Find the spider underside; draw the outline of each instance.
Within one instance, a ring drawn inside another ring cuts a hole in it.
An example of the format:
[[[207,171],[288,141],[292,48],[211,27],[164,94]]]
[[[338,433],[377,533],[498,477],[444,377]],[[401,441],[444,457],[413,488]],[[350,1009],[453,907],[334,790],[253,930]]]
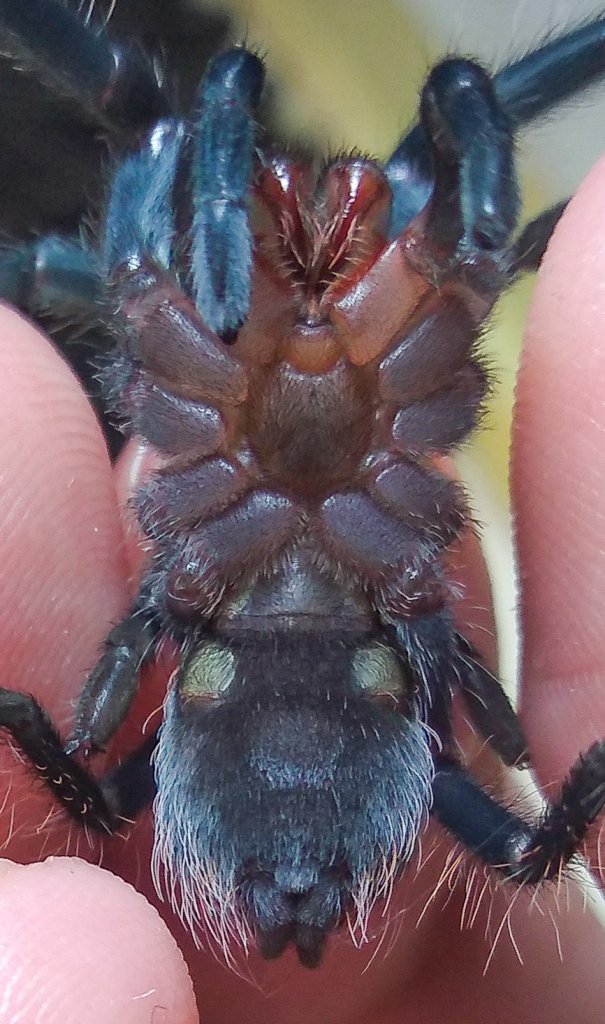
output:
[[[437,459],[461,444],[478,423],[489,382],[479,351],[480,333],[496,299],[517,274],[537,267],[564,202],[517,232],[519,202],[514,164],[515,134],[523,125],[605,74],[605,20],[595,20],[491,75],[473,61],[454,57],[435,66],[422,90],[419,121],[384,165],[357,156],[332,159],[318,174],[305,159],[257,150],[255,118],[265,72],[259,58],[242,47],[228,50],[211,61],[190,120],[174,116],[154,76],[137,55],[99,35],[86,101],[110,136],[116,125],[132,139],[113,171],[98,246],[51,234],[0,254],[2,295],[32,313],[53,304],[57,317],[102,318],[101,334],[115,346],[105,374],[105,395],[124,423],[163,456],[163,466],[137,494],[134,508],[155,553],[130,612],[110,632],[99,661],[84,686],[67,748],[33,697],[0,689],[0,721],[74,820],[110,831],[155,798],[155,871],[172,877],[179,912],[192,930],[206,929],[223,945],[251,930],[267,958],[294,944],[303,965],[318,964],[328,935],[353,911],[360,926],[411,854],[429,811],[479,859],[521,885],[554,878],[577,851],[605,801],[605,743],[596,743],[572,768],[558,798],[535,825],[528,823],[487,795],[463,765],[451,729],[452,696],[460,690],[475,726],[508,766],[528,763],[521,726],[501,687],[454,625],[442,558],[470,521],[463,492],[437,469]],[[76,757],[103,748],[127,714],[142,668],[169,634],[182,651],[159,733],[106,778],[97,781]],[[91,41],[91,28],[51,0],[30,0],[29,7],[60,20],[64,44],[49,52],[12,2],[0,0],[0,33],[39,64],[52,61],[53,88],[71,80]],[[134,87],[138,113],[127,123]]]

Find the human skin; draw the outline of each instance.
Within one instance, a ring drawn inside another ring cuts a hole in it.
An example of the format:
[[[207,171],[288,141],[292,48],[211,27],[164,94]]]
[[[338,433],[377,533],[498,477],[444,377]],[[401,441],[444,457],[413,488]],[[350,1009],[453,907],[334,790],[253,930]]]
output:
[[[603,465],[605,410],[605,163],[600,163],[581,188],[545,259],[529,318],[516,413],[512,482],[518,530],[524,645],[521,711],[540,782],[555,788],[579,752],[605,734],[605,689],[601,677],[605,652],[605,473]],[[377,945],[352,950],[345,936],[336,940],[319,972],[302,971],[290,953],[272,966],[250,960],[255,985],[224,970],[209,953],[197,951],[169,912],[162,911],[186,956],[203,1022],[229,1024],[239,1019],[266,1024],[387,1024],[443,1022],[450,1024],[589,1024],[600,1018],[605,1000],[605,932],[572,893],[559,915],[552,893],[529,915],[524,895],[515,903],[510,926],[522,963],[504,926],[486,973],[484,968],[511,899],[509,888],[482,899],[473,927],[461,929],[465,882],[430,902],[449,849],[448,840],[435,831],[437,850],[417,877],[409,868],[393,899],[394,924],[366,973],[362,973]],[[2,467],[0,495],[0,651],[2,684],[35,693],[62,729],[67,730],[73,701],[107,628],[126,609],[137,554],[131,522],[125,543],[120,508],[146,468],[141,452],[131,447],[115,473],[110,469],[96,423],[74,379],[45,339],[12,312],[5,313],[0,334],[0,460]],[[118,878],[71,858],[26,868],[5,863],[0,878],[0,1018],[30,1023],[43,1017],[46,1023],[194,1024],[197,1014],[183,958],[154,911]],[[7,857],[28,861],[76,847],[76,831],[59,816],[44,829],[38,829],[53,806],[8,748],[0,749],[0,839]],[[458,616],[480,638],[488,622],[489,591],[472,537],[455,553],[453,575],[467,587]],[[149,821],[135,827],[129,838],[104,842],[104,863],[154,899],[149,877]],[[159,706],[162,678],[144,682],[131,725],[109,752],[110,760],[134,742],[146,717]],[[470,747],[475,769],[485,780],[493,769]],[[79,853],[94,860],[99,851],[80,838]]]

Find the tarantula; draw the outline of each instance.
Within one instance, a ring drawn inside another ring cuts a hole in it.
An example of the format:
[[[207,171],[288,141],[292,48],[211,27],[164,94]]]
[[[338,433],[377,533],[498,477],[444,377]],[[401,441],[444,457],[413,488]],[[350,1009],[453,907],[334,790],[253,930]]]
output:
[[[459,690],[477,729],[508,766],[529,760],[520,724],[499,683],[454,625],[443,557],[470,521],[463,493],[437,466],[437,457],[458,446],[477,424],[489,381],[477,350],[480,332],[497,297],[516,275],[537,266],[564,204],[547,211],[517,235],[519,200],[514,164],[514,134],[520,126],[605,74],[605,20],[597,19],[491,75],[473,61],[454,57],[435,66],[422,90],[419,121],[384,165],[354,156],[330,161],[319,174],[306,160],[256,149],[255,115],[263,83],[263,61],[241,46],[228,50],[211,61],[190,118],[174,117],[153,73],[137,55],[97,35],[54,0],[31,0],[27,8],[2,0],[0,28],[16,52],[41,65],[56,92],[68,91],[77,70],[85,104],[113,131],[127,132],[130,146],[112,171],[97,244],[49,235],[4,255],[3,295],[32,313],[52,306],[56,318],[87,317],[115,347],[104,376],[105,395],[130,430],[160,453],[163,465],[133,499],[136,515],[154,550],[133,607],[108,635],[100,660],[85,684],[67,747],[32,696],[0,689],[0,722],[72,818],[109,832],[155,798],[155,868],[168,874],[177,910],[193,930],[205,925],[223,944],[249,929],[266,957],[276,957],[291,943],[306,967],[319,963],[327,937],[352,911],[361,923],[410,856],[428,811],[477,857],[520,885],[555,877],[577,850],[605,802],[605,743],[596,743],[572,768],[558,799],[533,826],[500,804],[473,779],[459,757],[451,725],[452,696]],[[141,671],[168,635],[181,651],[158,733],[104,779],[96,780],[76,756],[101,750],[128,713]],[[31,25],[50,11],[60,31],[51,45]]]

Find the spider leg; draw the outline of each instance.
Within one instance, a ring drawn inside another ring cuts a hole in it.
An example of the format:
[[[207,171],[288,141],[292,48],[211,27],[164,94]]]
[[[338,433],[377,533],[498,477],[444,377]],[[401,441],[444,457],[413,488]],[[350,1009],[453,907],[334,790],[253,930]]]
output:
[[[153,800],[155,789],[151,759],[157,740],[155,733],[122,763],[98,780],[70,754],[65,751],[60,736],[47,715],[35,699],[30,695],[0,688],[0,728],[9,732],[39,778],[48,788],[53,796],[79,825],[93,827],[96,831],[114,832],[120,818],[132,819]]]
[[[106,355],[116,345],[102,319],[102,306],[107,303],[106,288],[99,260],[93,250],[71,239],[52,234],[18,244],[0,247],[0,299],[10,303],[36,321],[51,334],[80,380],[99,418],[111,456],[116,457],[124,442],[123,436],[107,415],[107,403],[99,378],[99,371]],[[98,353],[99,359],[90,356],[93,352]]]
[[[498,679],[482,663],[480,657],[465,637],[456,632],[455,637],[456,652],[454,662],[458,686],[462,693],[473,724],[480,735],[484,737],[507,765],[519,767],[526,766],[530,759],[526,741],[518,717]]]
[[[191,264],[193,291],[198,309],[208,326],[227,340],[236,333],[246,317],[250,303],[252,259],[252,237],[248,220],[247,197],[252,175],[255,130],[254,113],[260,100],[264,76],[264,66],[257,57],[243,49],[234,49],[221,55],[211,62],[200,88],[198,118],[194,133],[192,172],[193,198],[193,242]]]
[[[2,53],[44,82],[51,91],[75,104],[84,116],[91,118],[112,135],[137,132],[169,110],[151,67],[137,52],[112,44],[106,36],[84,22],[74,11],[53,0],[0,0],[0,37]]]
[[[515,127],[520,127],[548,112],[552,107],[569,98],[603,78],[605,71],[605,18],[601,17],[555,39],[517,61],[505,67],[494,76],[495,93]]]
[[[104,781],[98,782],[72,755],[78,751],[93,752],[102,748],[123,721],[137,689],[141,666],[154,654],[158,629],[148,609],[148,594],[142,592],[130,613],[109,632],[99,661],[87,679],[76,709],[76,725],[66,747],[47,714],[31,695],[0,688],[0,729],[7,729],[38,775],[74,820],[100,830],[113,831],[118,817],[132,817],[153,798],[151,771],[149,760],[155,739],[146,741],[139,751],[110,773]]]
[[[512,258],[510,269],[512,275],[522,272],[534,271],[538,269],[551,236],[569,201],[564,200],[543,212],[527,224],[515,242],[511,252]]]
[[[419,214],[431,197],[434,185],[433,160],[424,129],[421,125],[416,125],[402,140],[384,166],[385,173],[392,192],[392,202],[389,226],[389,237],[394,238],[401,233],[412,219]]]
[[[184,124],[178,120],[166,119],[157,122],[136,151],[122,162],[113,177],[109,201],[106,213],[102,257],[104,272],[110,278],[119,265],[138,266],[144,256],[150,257],[161,267],[168,268],[171,262],[174,231],[172,207],[172,195],[184,134]]]
[[[471,720],[478,731],[507,765],[522,766],[529,761],[527,745],[518,717],[498,680],[487,671],[467,640],[455,631],[449,612],[443,609],[424,615],[396,619],[392,616],[386,629],[387,637],[408,665],[421,691],[426,692],[427,720],[441,740],[444,756],[454,749],[451,725],[451,698],[456,687],[462,692]]]
[[[546,44],[518,61],[503,68],[492,79],[494,93],[501,116],[507,120],[512,131],[516,131],[530,121],[547,113],[552,107],[595,83],[605,75],[605,19],[599,18]],[[419,213],[429,199],[439,175],[438,155],[424,124],[415,126],[403,139],[384,167],[394,195],[389,234],[394,237],[403,231],[411,219]],[[498,168],[498,146],[493,152],[493,123],[484,139],[477,139],[476,150],[482,150],[484,141],[492,150],[493,167]],[[483,121],[480,108],[474,113],[469,105],[469,135],[476,128],[481,132]],[[461,204],[474,201],[473,194],[461,195]],[[476,168],[480,175],[481,159]],[[504,198],[510,200],[505,187]],[[447,128],[447,117],[442,123]],[[457,104],[454,91],[451,96]],[[464,116],[460,107],[460,117]]]
[[[516,225],[519,209],[519,199],[514,163],[514,142],[511,121],[496,97],[491,77],[478,65],[465,59],[451,59],[438,64],[430,74],[422,94],[420,110],[421,121],[433,159],[434,185],[426,230],[439,250],[443,247],[468,251],[494,251],[505,247]]]
[[[251,178],[254,147],[254,113],[260,97],[264,71],[261,61],[243,48],[235,48],[212,60],[200,90],[199,107],[192,139],[186,138],[184,123],[174,120],[158,121],[139,150],[124,161],[114,176],[106,218],[104,264],[107,273],[123,291],[125,274],[151,259],[164,270],[176,265],[181,276],[190,286],[199,312],[206,326],[229,341],[247,315],[251,289],[252,243],[246,203]],[[174,193],[185,191],[194,213],[189,251],[172,252],[177,221],[183,211],[174,208]],[[189,178],[189,190],[175,190],[175,180],[184,174]],[[143,273],[137,289],[143,291],[147,283]]]
[[[89,249],[67,238],[56,235],[48,235],[22,244],[0,249],[0,297],[36,319],[49,313],[55,322],[68,321],[82,324],[95,322],[99,315],[98,305],[103,297],[101,269],[95,254]]]
[[[17,745],[31,764],[33,769],[72,818],[83,825],[89,825],[99,831],[112,831],[115,824],[114,814],[93,776],[65,751],[59,735],[44,710],[31,695],[0,688],[0,727],[9,731]]]
[[[155,732],[133,753],[99,780],[98,785],[104,797],[116,816],[131,820],[135,818],[148,806],[152,803],[156,793],[156,787],[152,763],[152,756],[157,744],[157,732]]]
[[[438,736],[443,756],[455,757],[455,742],[452,731],[451,712],[454,679],[452,671],[453,633],[449,616],[445,610],[400,621],[386,628],[387,637],[406,663],[419,691],[423,695],[428,723]]]
[[[125,718],[138,687],[141,666],[152,657],[155,652],[159,632],[158,625],[148,610],[148,596],[142,592],[131,611],[124,619],[111,629],[105,641],[101,656],[87,679],[77,704],[74,728],[66,750],[69,755],[80,749],[88,752],[102,749]]]
[[[538,824],[534,827],[498,803],[474,781],[463,767],[449,763],[438,763],[433,783],[433,813],[448,830],[477,856],[519,884],[534,884],[557,877],[561,870],[578,851],[590,826],[596,819],[605,805],[605,742],[598,742],[576,761],[562,787],[559,798],[549,806]]]
[[[430,200],[428,232],[440,245],[491,251],[505,246],[516,224],[519,202],[514,165],[514,144],[512,124],[496,95],[492,78],[477,64],[465,59],[451,59],[438,64],[431,72],[422,93],[420,109],[420,123],[406,136],[384,167],[393,193],[390,234],[395,237]]]

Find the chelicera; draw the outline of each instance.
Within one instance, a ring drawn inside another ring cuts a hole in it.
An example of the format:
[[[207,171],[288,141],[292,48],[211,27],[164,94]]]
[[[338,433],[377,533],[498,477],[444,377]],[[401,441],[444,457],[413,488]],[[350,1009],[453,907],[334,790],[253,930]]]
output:
[[[429,811],[478,858],[521,885],[555,877],[578,849],[605,801],[605,743],[596,743],[572,768],[560,795],[534,826],[485,793],[460,760],[451,727],[452,696],[459,690],[477,729],[509,766],[528,762],[520,724],[501,687],[454,624],[443,559],[470,520],[461,488],[441,472],[437,460],[461,443],[478,422],[488,383],[477,340],[494,302],[516,275],[537,266],[563,203],[517,232],[518,199],[513,140],[518,127],[604,74],[604,22],[598,19],[492,75],[471,60],[450,58],[433,69],[422,92],[419,122],[384,165],[355,157],[333,160],[319,174],[305,160],[256,150],[255,114],[263,82],[263,62],[242,47],[213,59],[189,121],[172,116],[154,76],[126,52],[100,39],[114,65],[93,101],[108,118],[122,118],[135,81],[140,96],[132,147],[113,172],[98,247],[50,236],[20,250],[20,303],[33,310],[52,286],[57,304],[93,305],[116,349],[105,377],[106,393],[130,431],[156,449],[164,463],[133,501],[142,528],[154,549],[131,612],[113,628],[79,701],[73,734],[65,747],[40,706],[26,695],[0,690],[0,721],[71,816],[96,828],[111,830],[155,797],[155,870],[169,875],[178,911],[194,931],[203,925],[223,944],[251,930],[267,958],[294,944],[303,965],[318,964],[328,935],[352,912],[362,921],[409,857]],[[181,652],[159,732],[105,779],[97,781],[76,757],[103,748],[127,714],[143,666],[168,634]],[[64,11],[66,30],[76,48],[90,31]]]

